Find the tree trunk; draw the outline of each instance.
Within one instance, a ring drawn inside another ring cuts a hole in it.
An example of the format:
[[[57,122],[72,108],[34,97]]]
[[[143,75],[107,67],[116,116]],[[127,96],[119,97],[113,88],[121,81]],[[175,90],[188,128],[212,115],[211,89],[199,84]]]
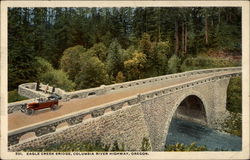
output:
[[[185,25],[185,52],[184,50],[185,54],[187,54],[188,40],[188,36],[187,25]]]
[[[182,49],[182,53],[186,52],[184,51],[185,49],[184,45],[185,47],[185,32],[184,34],[185,31],[184,26],[184,22],[182,22],[182,47],[181,47]]]
[[[208,45],[208,22],[207,13],[205,16],[205,44]]]
[[[221,20],[221,9],[219,7],[218,16],[218,24],[220,24]]]
[[[178,30],[178,23],[176,19],[175,24],[175,53],[177,56],[179,48],[179,43]]]

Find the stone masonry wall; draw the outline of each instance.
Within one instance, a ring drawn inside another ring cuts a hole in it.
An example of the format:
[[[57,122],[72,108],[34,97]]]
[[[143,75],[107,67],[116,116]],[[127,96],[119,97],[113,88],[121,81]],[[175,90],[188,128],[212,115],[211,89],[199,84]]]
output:
[[[20,85],[18,87],[18,94],[29,98],[45,97],[47,97],[47,94],[43,93],[44,92],[39,92],[35,90],[36,84],[37,83],[28,83]]]
[[[133,105],[135,106],[130,106],[120,110],[114,111],[109,112],[102,116],[95,118],[91,118],[82,122],[82,123],[69,127],[65,129],[60,129],[55,132],[32,139],[21,142],[19,144],[15,145],[9,147],[9,151],[19,151],[30,147],[34,148],[39,147],[44,147],[50,144],[65,142],[79,142],[90,141],[95,142],[93,141],[99,140],[105,144],[112,144],[112,142],[117,141],[119,145],[124,144],[125,150],[138,150],[141,148],[141,144],[144,137],[148,139],[148,132],[145,123],[142,110],[140,105]]]
[[[19,102],[8,103],[8,114],[10,114],[14,112],[16,112],[20,110],[21,110],[21,106],[26,103],[29,103],[34,101],[34,99],[27,99],[29,100],[17,101]]]

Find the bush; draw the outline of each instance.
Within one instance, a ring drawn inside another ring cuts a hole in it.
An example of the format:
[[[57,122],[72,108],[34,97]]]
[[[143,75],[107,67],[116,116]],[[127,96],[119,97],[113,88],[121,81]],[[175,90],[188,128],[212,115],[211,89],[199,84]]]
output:
[[[35,63],[35,68],[37,72],[37,76],[38,80],[42,77],[40,76],[46,72],[52,71],[54,69],[52,65],[45,59],[40,57],[35,57],[37,63]]]
[[[119,71],[116,77],[116,83],[121,83],[125,81],[125,78],[122,72],[120,71]]]
[[[170,145],[166,146],[165,152],[166,151],[207,151],[207,150],[206,146],[197,146],[196,143],[193,143],[189,145],[179,144],[181,143],[177,143],[174,145]]]
[[[147,138],[143,138],[141,150],[144,151],[150,151],[151,150],[151,146],[149,142],[149,139]]]
[[[74,89],[75,85],[75,83],[68,79],[68,77],[66,73],[61,70],[53,70],[48,72],[47,72],[41,75],[41,82],[47,84],[63,89],[67,91],[72,91]]]
[[[180,67],[181,63],[181,59],[177,56],[175,54],[169,59],[168,64],[168,69],[169,73],[175,73],[179,72]]]
[[[8,94],[8,103],[19,101],[29,99],[27,97],[21,96],[19,95],[17,90],[12,90],[14,91],[9,91]]]
[[[239,66],[238,62],[235,62],[231,60],[227,59],[217,58],[201,55],[197,57],[189,57],[184,60],[180,68],[181,68],[181,71],[187,71],[201,69],[213,68],[230,67]]]
[[[242,86],[241,81],[242,81],[241,77],[234,77],[236,78],[231,78],[230,81],[227,92],[227,110],[231,112],[240,113],[242,112]]]
[[[238,136],[242,137],[242,114],[240,113],[236,113],[230,112],[230,113],[229,117],[227,117],[223,124],[223,130],[228,133]]]
[[[73,152],[90,151],[109,151],[110,149],[113,151],[124,151],[124,144],[120,145],[122,146],[120,148],[117,141],[116,140],[113,144],[111,148],[110,146],[112,145],[105,145],[99,141],[97,141],[93,143],[89,142],[82,142],[60,143],[49,145],[44,147],[32,148],[31,147],[29,148],[24,149],[23,151],[27,152],[30,151],[35,151],[39,152],[43,151],[58,152]]]

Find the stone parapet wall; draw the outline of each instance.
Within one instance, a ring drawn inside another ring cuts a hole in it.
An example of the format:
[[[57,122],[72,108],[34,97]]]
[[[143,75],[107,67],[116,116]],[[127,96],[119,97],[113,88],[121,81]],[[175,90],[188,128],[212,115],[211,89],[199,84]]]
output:
[[[36,83],[24,83],[26,84],[22,84],[18,86],[18,93],[19,95],[24,96],[30,98],[45,97],[47,97],[47,94],[35,90],[36,88]]]
[[[21,110],[21,106],[26,103],[29,103],[34,101],[34,99],[27,99],[29,100],[17,101],[19,102],[8,103],[8,114],[10,114],[14,112],[16,112],[20,110]]]
[[[10,103],[8,103],[8,114],[10,114],[14,112],[20,111],[21,107],[23,104],[33,102],[35,98],[42,97],[47,97],[48,95],[44,93],[36,91],[35,88],[36,90],[36,83],[24,83],[26,84],[22,84],[18,86],[18,94],[25,97],[29,98],[31,99],[16,102]]]
[[[44,93],[44,91],[47,85],[43,85],[41,82],[39,90],[41,91],[36,91],[36,87],[37,83],[26,83],[18,86],[18,94],[25,97],[29,98],[31,98],[27,100],[10,103],[8,103],[8,114],[14,113],[15,112],[20,111],[20,109],[23,104],[33,102],[35,98],[42,97],[47,97],[52,91],[53,87],[49,86],[48,90],[48,94]],[[63,97],[64,96],[66,95],[66,92],[63,90],[59,88],[55,88],[55,93]]]
[[[143,138],[147,138],[149,137],[146,125],[144,120],[143,113],[141,109],[140,104],[129,106],[121,110],[111,111],[102,116],[95,118],[90,118],[86,120],[81,123],[61,129],[55,129],[54,133],[51,133],[37,137],[34,137],[23,141],[18,144],[9,147],[9,151],[20,151],[26,148],[32,148],[43,147],[47,146],[51,144],[73,142],[90,142],[94,143],[98,141],[106,145],[111,145],[110,148],[112,148],[112,144],[117,141],[119,145],[124,145],[124,150],[140,150]]]

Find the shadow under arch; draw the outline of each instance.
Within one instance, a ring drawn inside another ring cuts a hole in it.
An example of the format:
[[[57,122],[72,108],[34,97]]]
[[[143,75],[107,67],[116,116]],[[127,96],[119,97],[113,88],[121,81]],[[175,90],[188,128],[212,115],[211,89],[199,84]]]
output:
[[[179,118],[202,124],[204,125],[208,125],[208,115],[207,110],[208,104],[204,96],[200,93],[196,91],[192,91],[188,92],[179,97],[175,104],[171,111],[171,115],[170,113],[168,120],[166,122],[164,132],[163,141],[162,139],[163,145],[162,143],[163,150],[166,143],[166,141],[169,129],[173,118]],[[194,109],[196,112],[190,115]],[[192,109],[188,111],[184,109]],[[191,105],[195,104],[195,106],[193,106]],[[196,116],[194,117],[191,116]]]

